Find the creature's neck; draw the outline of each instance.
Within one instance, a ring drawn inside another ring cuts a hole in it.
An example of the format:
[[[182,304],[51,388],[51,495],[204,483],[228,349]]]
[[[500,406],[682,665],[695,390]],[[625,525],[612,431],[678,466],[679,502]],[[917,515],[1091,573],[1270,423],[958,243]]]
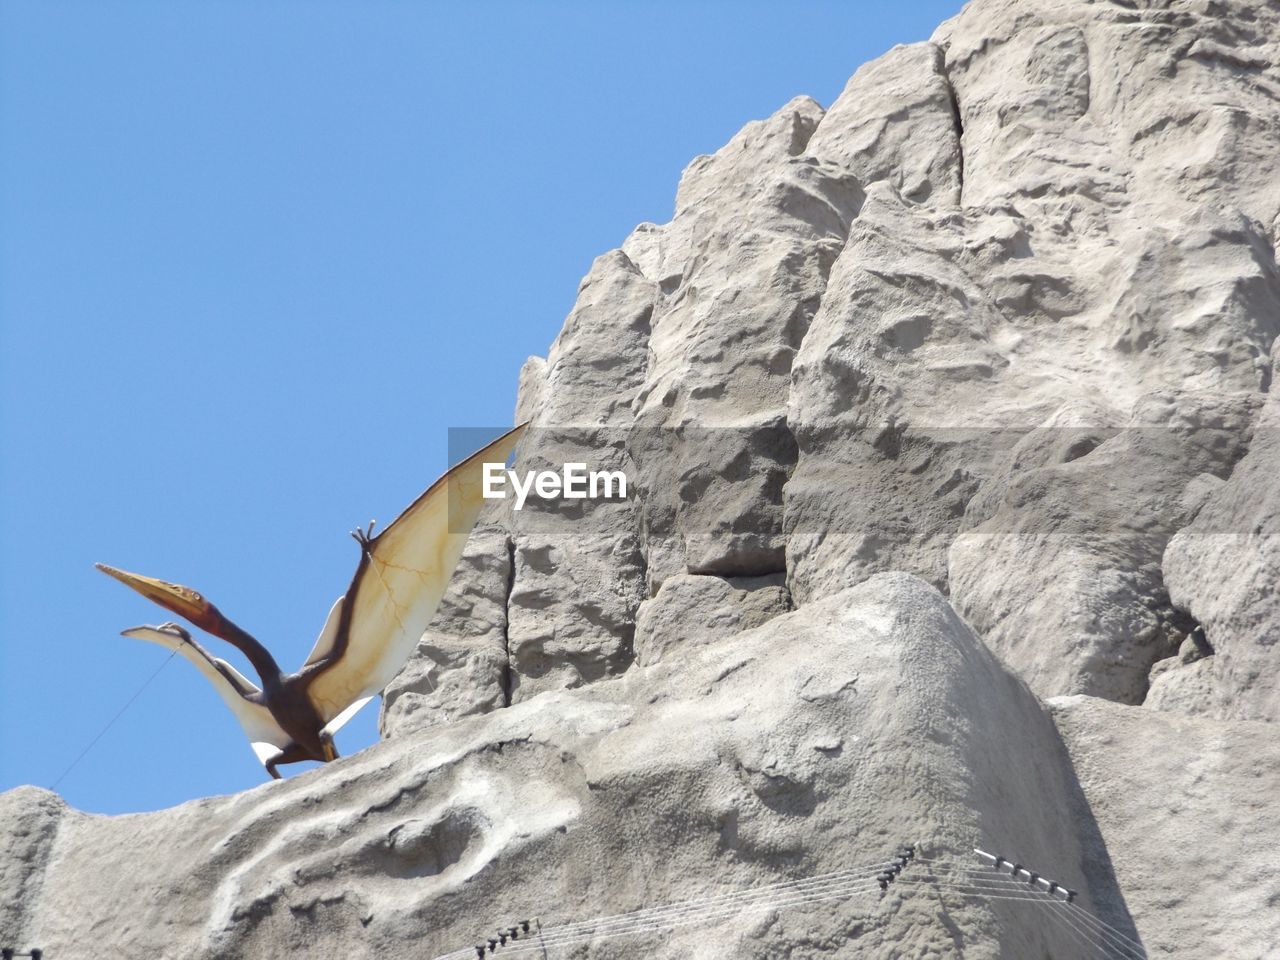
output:
[[[210,633],[232,644],[244,654],[260,677],[264,690],[278,685],[282,677],[280,668],[268,650],[250,634],[218,612],[214,623],[205,627]]]

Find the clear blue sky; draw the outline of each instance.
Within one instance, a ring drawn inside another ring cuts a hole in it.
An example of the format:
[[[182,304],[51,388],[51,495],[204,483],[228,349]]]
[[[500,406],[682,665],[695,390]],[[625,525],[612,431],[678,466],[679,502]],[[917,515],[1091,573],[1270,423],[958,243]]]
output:
[[[668,220],[681,168],[800,93],[829,105],[855,67],[897,43],[925,39],[961,2],[598,2],[19,2],[0,0],[0,639],[0,788],[52,782],[168,654],[117,632],[168,615],[91,568],[95,560],[194,586],[267,644],[288,670],[298,666],[357,561],[348,530],[372,517],[389,520],[445,468],[447,427],[510,423],[517,372],[526,355],[545,354],[593,257],[619,244],[637,222]],[[257,785],[266,778],[233,719],[194,668],[175,658],[59,787],[73,805],[100,813],[144,810]],[[373,705],[338,738],[347,754],[377,739]]]

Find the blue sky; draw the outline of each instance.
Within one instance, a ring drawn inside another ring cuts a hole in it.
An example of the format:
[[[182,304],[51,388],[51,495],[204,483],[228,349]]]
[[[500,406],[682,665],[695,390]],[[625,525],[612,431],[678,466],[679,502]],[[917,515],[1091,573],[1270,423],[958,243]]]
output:
[[[447,427],[509,424],[518,369],[528,354],[545,354],[593,257],[619,244],[637,222],[668,220],[681,168],[800,93],[829,104],[858,65],[898,43],[924,39],[960,2],[541,2],[0,2],[0,783],[50,785],[168,655],[117,631],[168,615],[91,568],[95,560],[194,586],[270,647],[287,670],[299,665],[357,560],[347,531],[373,517],[388,521],[446,467]],[[174,658],[58,787],[73,805],[99,813],[145,810],[258,785],[266,778],[232,718],[191,665]],[[373,705],[338,738],[347,754],[377,739]]]

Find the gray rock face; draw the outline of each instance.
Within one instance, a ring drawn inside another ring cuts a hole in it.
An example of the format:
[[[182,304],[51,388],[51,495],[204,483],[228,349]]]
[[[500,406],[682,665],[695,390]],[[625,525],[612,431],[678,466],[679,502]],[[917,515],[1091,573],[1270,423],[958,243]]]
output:
[[[548,689],[571,687],[619,673],[630,664],[636,611],[645,591],[645,577],[634,500],[584,500],[540,501],[535,498],[511,514],[513,567],[508,607],[508,636],[512,702]],[[521,451],[518,469],[556,469],[563,463],[580,462],[595,470],[634,472],[624,438],[633,421],[631,405],[642,385],[646,367],[646,344],[658,294],[657,285],[645,277],[625,253],[616,251],[598,258],[580,286],[578,300],[550,352],[537,401],[525,399],[532,423],[529,442]]]
[[[56,795],[30,786],[0,794],[0,822],[5,826],[0,836],[0,931],[4,932],[6,943],[26,943],[38,936],[32,929],[31,905],[44,899],[44,878],[65,806]]]
[[[1194,504],[1183,495],[1195,478],[1228,474],[1248,444],[1257,403],[1253,396],[1181,393],[1144,396],[1132,414],[1132,425],[1108,435],[1098,430],[1050,429],[1033,431],[1014,447],[1006,474],[989,481],[969,505],[965,527],[950,549],[950,584],[957,608],[995,650],[1042,693],[1080,692],[1128,703],[1143,703],[1153,662],[1172,655],[1194,624],[1171,603],[1165,591],[1161,562],[1168,537],[1191,521]]]
[[[1280,872],[1274,860],[1276,819],[1271,811],[1270,787],[1280,776],[1280,745],[1270,724],[1193,719],[1079,696],[1052,699],[1052,713],[1067,745],[1080,784],[1112,860],[1113,867],[1149,956],[1267,958],[1280,949],[1280,912],[1273,909],[1280,895]]]
[[[1265,805],[1280,785],[1272,724],[1280,718],[1280,439],[1273,375],[1280,352],[1280,8],[1268,1],[975,0],[927,42],[898,47],[857,71],[829,110],[801,96],[684,170],[670,223],[643,225],[594,263],[546,360],[532,357],[520,374],[517,420],[532,420],[517,470],[579,462],[627,474],[627,497],[497,504],[485,517],[416,656],[384,694],[383,744],[291,781],[138,817],[90,818],[31,788],[1,797],[0,921],[54,958],[93,942],[106,951],[222,958],[309,950],[354,957],[464,948],[500,922],[537,913],[547,927],[871,863],[905,840],[922,856],[881,899],[869,878],[834,900],[712,916],[681,928],[556,947],[550,956],[1063,958],[1092,955],[1260,958],[1279,952],[1276,820]],[[1009,885],[966,887],[975,843],[1079,889],[1082,914],[1031,901]]]
[[[428,725],[506,706],[541,690],[575,686],[619,673],[630,664],[636,611],[644,593],[645,570],[633,502],[583,501],[545,502],[533,496],[519,512],[509,498],[486,514],[487,530],[474,535],[450,589],[415,658],[385,694],[381,728],[385,736],[399,736]],[[623,252],[618,251],[599,257],[579,288],[579,299],[546,362],[532,357],[521,372],[516,421],[532,422],[515,468],[521,471],[552,468],[566,462],[585,462],[593,469],[633,472],[624,441],[632,422],[630,404],[645,370],[645,346],[656,290]]]
[[[492,522],[476,530],[469,540],[459,566],[434,619],[418,647],[416,656],[383,692],[380,727],[384,736],[496,709],[510,704],[511,683],[509,663],[507,598],[512,572],[509,534],[502,526]]]
[[[752,124],[713,157],[696,159],[682,178],[673,221],[664,227],[644,227],[643,243],[660,243],[663,259],[650,265],[665,293],[653,320],[646,380],[636,400],[635,456],[650,593],[670,575],[684,572],[733,576],[761,576],[785,570],[781,489],[795,461],[795,448],[785,424],[791,360],[823,291],[827,273],[862,195],[848,171],[800,155],[822,114],[811,99],[793,101],[764,123]],[[677,275],[670,265],[674,256],[684,263]]]
[[[56,832],[55,853],[33,858],[26,882],[49,891],[25,917],[24,934],[54,956],[76,956],[81,944],[102,942],[104,918],[120,952],[199,958],[270,955],[322,945],[325,954],[364,957],[408,952],[427,957],[473,943],[505,917],[539,915],[549,931],[564,921],[655,903],[875,862],[899,841],[915,842],[924,860],[962,856],[968,845],[999,837],[1036,860],[1058,864],[1114,922],[1127,922],[1106,861],[1086,854],[1088,843],[1057,826],[1080,799],[1056,729],[1033,695],[997,663],[937,593],[915,578],[894,573],[659,665],[633,668],[620,681],[537,697],[511,707],[390,741],[311,773],[234,796],[198,801],[159,813],[107,819],[78,814],[35,788],[6,795],[27,828],[9,846],[29,850]],[[611,957],[774,957],[801,941],[824,955],[973,957],[1069,955],[1069,935],[1018,904],[966,899],[951,888],[911,881],[930,869],[919,863],[882,900],[870,872],[842,898],[611,942]],[[103,864],[112,864],[113,883],[101,883]],[[1008,775],[1035,766],[1035,779]]]
[[[1174,667],[1164,681],[1192,687],[1184,697],[1162,691],[1161,706],[1222,717],[1280,721],[1280,673],[1277,669],[1280,639],[1280,496],[1280,404],[1272,394],[1262,412],[1249,449],[1227,481],[1208,492],[1195,519],[1175,534],[1164,554],[1163,566],[1172,599],[1204,626],[1207,641],[1214,655],[1189,666]],[[1181,677],[1191,669],[1201,679],[1193,686]]]
[[[683,657],[694,648],[758,626],[790,609],[789,595],[780,575],[749,578],[728,578],[682,574],[667,579],[655,597],[641,603],[636,619],[635,648],[637,663],[651,665],[672,654]]]
[[[1197,619],[1169,597],[1162,565],[1166,544],[1204,505],[1205,483],[1225,480],[1245,453],[1271,377],[1270,349],[1280,325],[1280,281],[1273,240],[1280,210],[1274,155],[1280,133],[1271,100],[1277,15],[1272,5],[1245,2],[1178,11],[1085,4],[977,2],[928,41],[897,48],[858,70],[828,111],[800,97],[685,170],[669,224],[644,224],[592,269],[569,322],[521,403],[545,427],[579,432],[556,442],[607,455],[634,480],[634,502],[552,534],[545,525],[516,543],[514,695],[616,675],[634,656],[637,611],[673,576],[784,576],[795,605],[822,598],[884,570],[909,570],[944,590],[993,648],[1044,696],[1082,692],[1136,704],[1145,700],[1154,663],[1170,658]],[[1246,146],[1228,128],[1256,134]]]

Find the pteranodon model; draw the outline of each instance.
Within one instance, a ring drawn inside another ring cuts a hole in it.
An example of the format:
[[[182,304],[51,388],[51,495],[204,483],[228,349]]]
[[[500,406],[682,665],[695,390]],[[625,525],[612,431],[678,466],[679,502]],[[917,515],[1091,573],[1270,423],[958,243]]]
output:
[[[347,592],[336,601],[309,657],[297,673],[284,674],[266,648],[193,589],[97,564],[99,569],[210,634],[231,643],[245,655],[261,679],[261,690],[225,661],[210,654],[175,623],[131,628],[122,635],[155,642],[181,654],[206,676],[235,715],[271,777],[279,779],[278,765],[306,760],[329,761],[337,757],[332,735],[394,678],[413,651],[437,608],[483,505],[483,464],[506,462],[525,426],[517,427],[444,474],[379,535],[372,535],[372,525],[353,534],[362,548],[359,563]]]

